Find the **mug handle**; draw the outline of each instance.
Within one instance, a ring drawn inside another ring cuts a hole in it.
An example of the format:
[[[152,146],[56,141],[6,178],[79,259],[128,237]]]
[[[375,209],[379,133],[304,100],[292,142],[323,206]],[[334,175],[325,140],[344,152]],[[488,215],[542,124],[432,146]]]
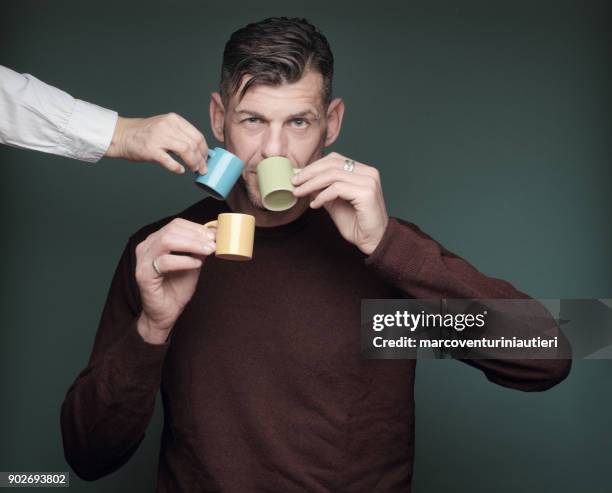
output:
[[[217,228],[218,230],[218,220],[212,220],[214,221],[210,221],[204,224],[203,227],[207,229],[210,227]]]

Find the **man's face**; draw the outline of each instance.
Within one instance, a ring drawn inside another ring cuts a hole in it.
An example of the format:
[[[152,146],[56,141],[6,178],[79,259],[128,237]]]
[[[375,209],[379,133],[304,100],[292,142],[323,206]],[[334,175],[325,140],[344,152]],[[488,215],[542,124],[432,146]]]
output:
[[[294,83],[276,86],[256,85],[250,88],[240,101],[237,95],[233,95],[223,113],[223,138],[225,148],[242,159],[246,165],[242,177],[251,202],[256,206],[263,209],[256,173],[256,166],[263,159],[273,156],[282,156],[287,158],[297,167],[301,168],[321,157],[325,145],[327,129],[327,116],[322,97],[323,80],[321,74],[308,70],[301,79]]]

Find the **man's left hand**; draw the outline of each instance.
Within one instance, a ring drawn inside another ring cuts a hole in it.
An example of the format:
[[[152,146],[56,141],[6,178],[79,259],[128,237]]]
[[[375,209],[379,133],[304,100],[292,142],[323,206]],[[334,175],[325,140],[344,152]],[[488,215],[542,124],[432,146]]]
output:
[[[313,194],[314,198],[309,205],[313,208],[325,207],[343,238],[358,247],[363,253],[370,255],[380,242],[389,220],[386,210],[378,169],[355,161],[353,171],[347,171],[344,166],[354,161],[334,152],[307,166],[292,178],[292,182],[295,186],[294,195],[298,198]]]

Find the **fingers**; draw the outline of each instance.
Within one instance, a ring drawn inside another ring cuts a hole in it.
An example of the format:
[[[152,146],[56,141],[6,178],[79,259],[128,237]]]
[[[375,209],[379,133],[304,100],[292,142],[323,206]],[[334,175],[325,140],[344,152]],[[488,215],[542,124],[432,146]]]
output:
[[[337,153],[333,152],[319,160],[308,165],[292,178],[293,185],[299,185],[320,174],[330,169],[335,169],[341,171],[346,174],[353,175],[364,175],[372,178],[379,182],[380,180],[378,170],[375,168],[361,163],[355,162],[353,172],[344,171],[344,166],[348,158]]]
[[[136,255],[140,263],[146,270],[147,277],[155,277],[155,273],[149,269],[153,261],[163,256],[169,255],[174,257],[178,256],[188,258],[188,255],[205,258],[216,250],[215,232],[201,226],[188,220],[177,218],[149,236],[136,247]],[[191,263],[178,263],[183,266],[196,265]]]
[[[216,228],[205,228],[199,224],[179,218],[177,218],[167,225],[167,232],[175,234],[178,236],[183,236],[193,240],[206,243],[215,242],[216,238]]]
[[[159,230],[155,243],[157,250],[157,255],[173,251],[207,255],[214,251],[214,241],[216,237],[216,231],[204,227],[198,224],[178,217]],[[182,250],[177,248],[188,248],[188,250]]]
[[[173,252],[177,252],[198,255],[210,255],[214,250],[215,245],[212,240],[208,239],[202,241],[198,238],[172,232],[165,232],[158,237],[152,246],[151,251],[152,256],[156,257],[165,254]]]
[[[155,160],[168,170],[178,174],[182,174],[185,172],[185,168],[175,160],[166,152],[160,149],[155,156]]]
[[[204,228],[203,225],[181,218],[176,218],[169,223],[168,222],[168,226],[173,225],[185,229],[187,229],[197,234],[206,234],[207,231],[214,230],[214,228]]]
[[[366,198],[371,192],[367,189],[351,184],[344,182],[336,182],[323,190],[310,203],[311,208],[315,209],[320,207],[327,203],[339,198],[355,204],[361,199]]]
[[[203,259],[188,256],[184,256],[165,254],[154,259],[158,270],[160,271],[155,273],[162,276],[172,272],[177,272],[197,269],[202,267]]]
[[[146,118],[119,118],[115,130],[112,140],[106,155],[112,157],[127,159],[131,161],[155,161],[171,171],[180,174],[185,172],[184,167],[167,153],[171,151],[181,158],[189,169],[204,174],[207,170],[206,159],[208,148],[205,138],[195,127],[182,117],[173,113]]]
[[[180,155],[183,160],[192,171],[200,172],[202,174],[206,173],[206,158],[208,151],[208,146],[203,134],[190,123],[181,116],[171,112],[168,116],[168,121],[171,127],[176,130],[176,135],[171,135],[172,139],[168,143],[172,151]]]
[[[203,153],[201,153],[199,144],[184,134],[181,130],[174,128],[172,133],[166,137],[166,143],[164,146],[166,151],[170,151],[178,155],[189,168],[190,170],[199,172],[201,169],[206,170],[206,164]]]
[[[177,119],[174,120],[177,127],[183,134],[186,138],[189,145],[195,147],[197,154],[203,158],[203,163],[202,161],[197,171],[199,170],[202,175],[207,172],[206,159],[208,151],[208,146],[203,134],[184,118],[177,114]]]
[[[356,174],[341,170],[334,167],[329,167],[328,169],[319,174],[315,175],[294,189],[293,193],[297,197],[305,196],[313,192],[324,189],[334,183],[341,182],[352,184],[359,187],[376,189],[377,185],[374,179],[369,176]]]

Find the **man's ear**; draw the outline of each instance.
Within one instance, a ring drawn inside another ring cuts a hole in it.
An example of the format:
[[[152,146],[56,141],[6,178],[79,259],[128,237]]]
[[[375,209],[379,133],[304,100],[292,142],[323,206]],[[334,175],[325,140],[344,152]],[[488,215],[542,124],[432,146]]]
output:
[[[327,147],[334,143],[339,135],[342,123],[345,107],[343,100],[340,98],[336,98],[330,102],[327,112],[327,131],[324,146]]]
[[[217,91],[211,94],[209,110],[212,132],[217,140],[222,143],[224,142],[224,127],[225,109],[220,95]]]

